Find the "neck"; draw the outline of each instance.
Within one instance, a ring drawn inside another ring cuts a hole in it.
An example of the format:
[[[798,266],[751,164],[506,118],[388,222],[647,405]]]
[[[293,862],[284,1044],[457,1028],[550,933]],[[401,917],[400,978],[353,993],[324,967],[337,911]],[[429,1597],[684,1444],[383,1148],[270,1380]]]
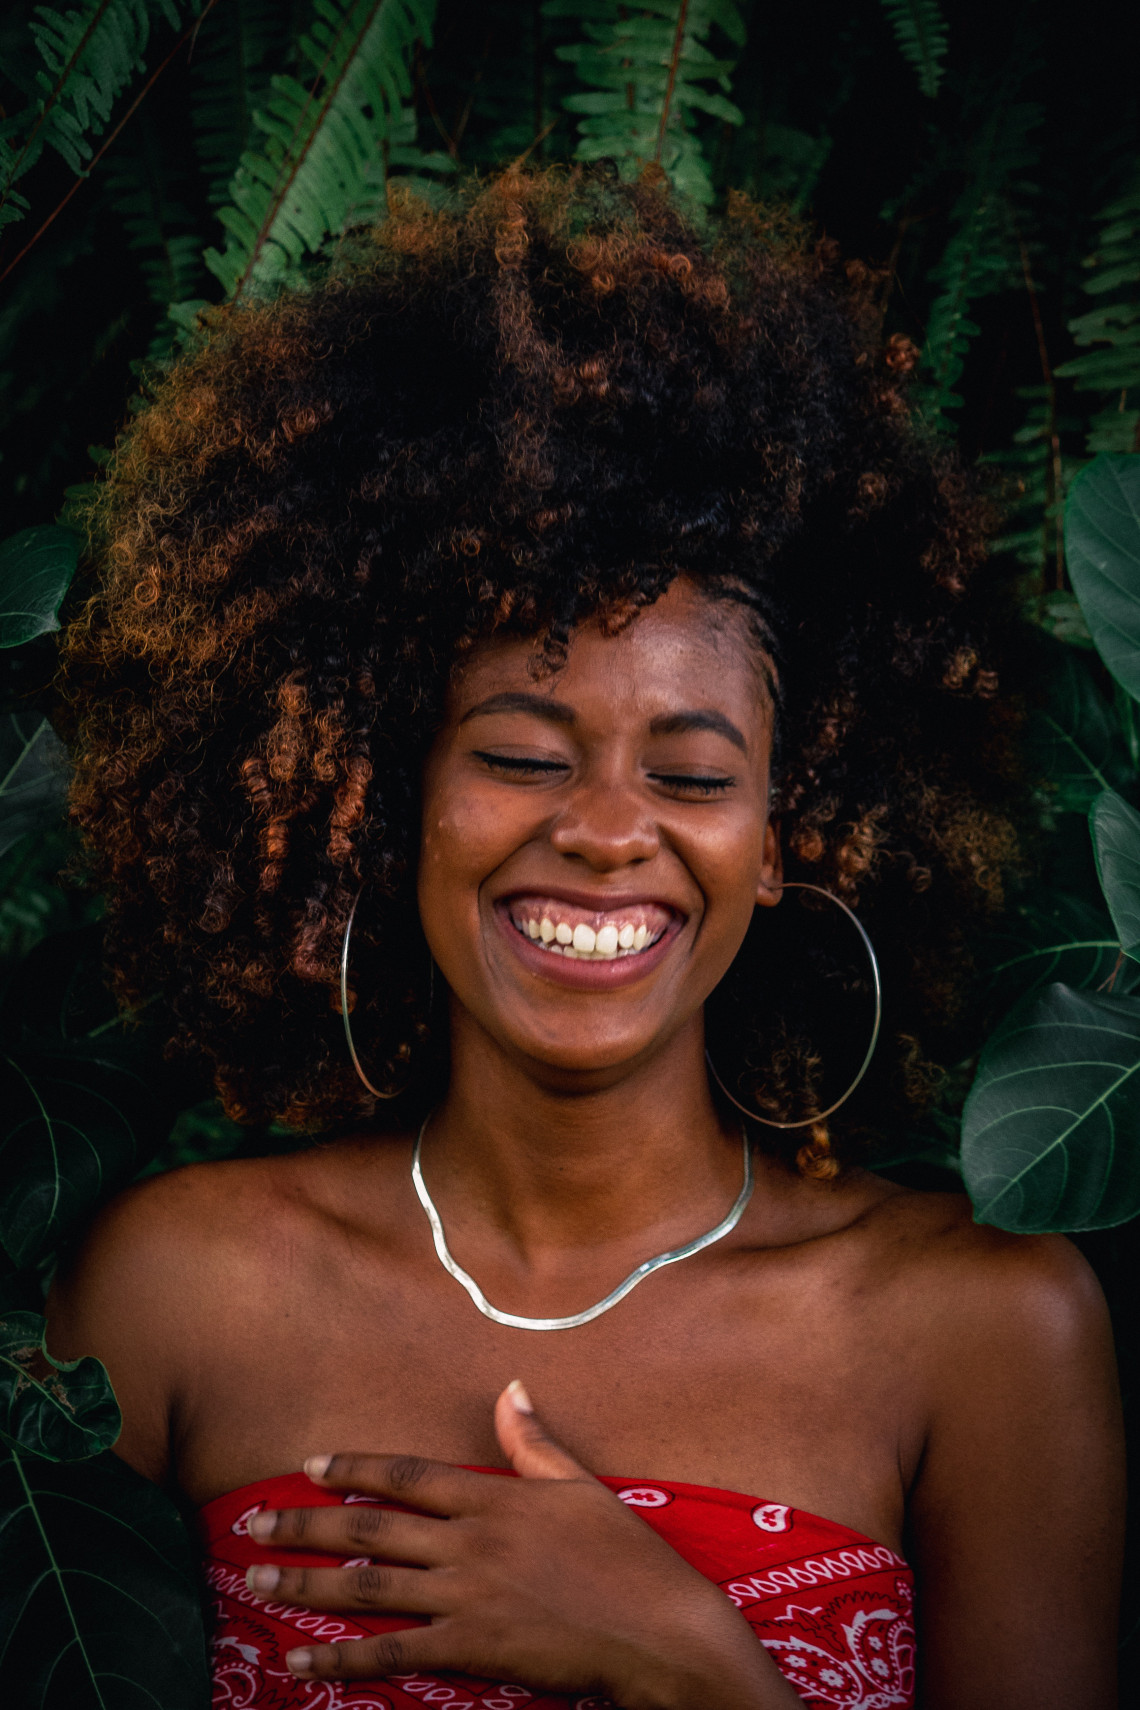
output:
[[[692,1238],[723,1217],[742,1184],[740,1128],[721,1123],[711,1099],[705,1067],[703,1025],[699,1013],[658,1055],[607,1083],[584,1088],[552,1084],[462,1021],[453,1030],[452,1071],[447,1098],[428,1123],[421,1157],[426,1181],[444,1219],[450,1241],[466,1245],[476,1263],[475,1242],[488,1259],[529,1270],[557,1270],[560,1255],[580,1266],[590,1248],[598,1251],[600,1264],[632,1247],[636,1259]]]

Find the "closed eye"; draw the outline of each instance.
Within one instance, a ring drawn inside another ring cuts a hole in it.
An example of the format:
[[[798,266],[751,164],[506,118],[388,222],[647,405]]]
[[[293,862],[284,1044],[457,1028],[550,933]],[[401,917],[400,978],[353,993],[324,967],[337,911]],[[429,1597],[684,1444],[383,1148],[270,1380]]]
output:
[[[503,755],[487,751],[475,750],[473,755],[493,770],[507,775],[526,776],[551,775],[570,770],[564,762],[544,760],[536,757]]]
[[[735,784],[735,778],[729,775],[696,775],[655,772],[648,774],[651,780],[672,790],[708,797],[723,794]]]

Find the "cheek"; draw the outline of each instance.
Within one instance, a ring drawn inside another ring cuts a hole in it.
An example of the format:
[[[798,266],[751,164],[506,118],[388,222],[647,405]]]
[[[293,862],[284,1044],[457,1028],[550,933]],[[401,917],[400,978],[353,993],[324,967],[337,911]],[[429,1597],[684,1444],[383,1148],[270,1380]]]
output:
[[[420,857],[419,886],[421,909],[455,911],[469,905],[483,878],[498,864],[510,847],[510,832],[500,805],[490,802],[479,789],[438,788],[429,791],[425,797]]]
[[[743,812],[721,822],[706,835],[693,839],[688,852],[688,862],[704,893],[707,906],[728,917],[750,919],[763,869],[765,822],[755,812]]]

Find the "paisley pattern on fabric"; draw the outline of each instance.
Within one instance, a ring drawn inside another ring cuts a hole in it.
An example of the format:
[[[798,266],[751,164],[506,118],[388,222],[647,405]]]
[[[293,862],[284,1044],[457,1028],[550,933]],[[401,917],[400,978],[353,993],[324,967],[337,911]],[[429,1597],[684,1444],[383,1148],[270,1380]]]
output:
[[[604,1478],[604,1482],[689,1563],[721,1588],[743,1615],[806,1704],[821,1710],[913,1710],[915,1683],[912,1574],[901,1556],[840,1524],[753,1496],[669,1481]],[[439,1710],[610,1710],[605,1699],[546,1694],[515,1684],[446,1673],[402,1675],[375,1682],[299,1682],[285,1668],[284,1653],[300,1644],[347,1640],[418,1624],[408,1619],[325,1613],[258,1596],[245,1587],[246,1567],[271,1558],[285,1565],[329,1565],[330,1558],[312,1552],[271,1550],[248,1537],[248,1520],[262,1508],[333,1506],[376,1499],[321,1490],[300,1474],[268,1479],[218,1498],[200,1510],[205,1576],[218,1614],[213,1639],[213,1710],[408,1710],[430,1705]]]

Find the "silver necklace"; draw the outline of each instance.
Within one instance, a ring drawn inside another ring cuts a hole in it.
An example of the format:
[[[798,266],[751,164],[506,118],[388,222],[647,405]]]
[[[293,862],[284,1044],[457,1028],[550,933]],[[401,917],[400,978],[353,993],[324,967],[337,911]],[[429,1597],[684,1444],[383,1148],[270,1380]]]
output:
[[[594,1305],[578,1313],[560,1318],[535,1318],[500,1311],[489,1302],[473,1278],[458,1264],[450,1253],[439,1214],[423,1179],[420,1160],[422,1141],[430,1114],[421,1127],[414,1146],[411,1173],[416,1192],[431,1227],[436,1253],[442,1265],[465,1289],[480,1312],[494,1322],[508,1327],[538,1331],[571,1329],[592,1321],[615,1306],[652,1272],[692,1256],[720,1240],[734,1229],[748,1204],[754,1187],[751,1148],[746,1131],[742,1128],[744,1176],[740,1192],[726,1217],[704,1234],[675,1249],[657,1255],[642,1262],[614,1289]]]

